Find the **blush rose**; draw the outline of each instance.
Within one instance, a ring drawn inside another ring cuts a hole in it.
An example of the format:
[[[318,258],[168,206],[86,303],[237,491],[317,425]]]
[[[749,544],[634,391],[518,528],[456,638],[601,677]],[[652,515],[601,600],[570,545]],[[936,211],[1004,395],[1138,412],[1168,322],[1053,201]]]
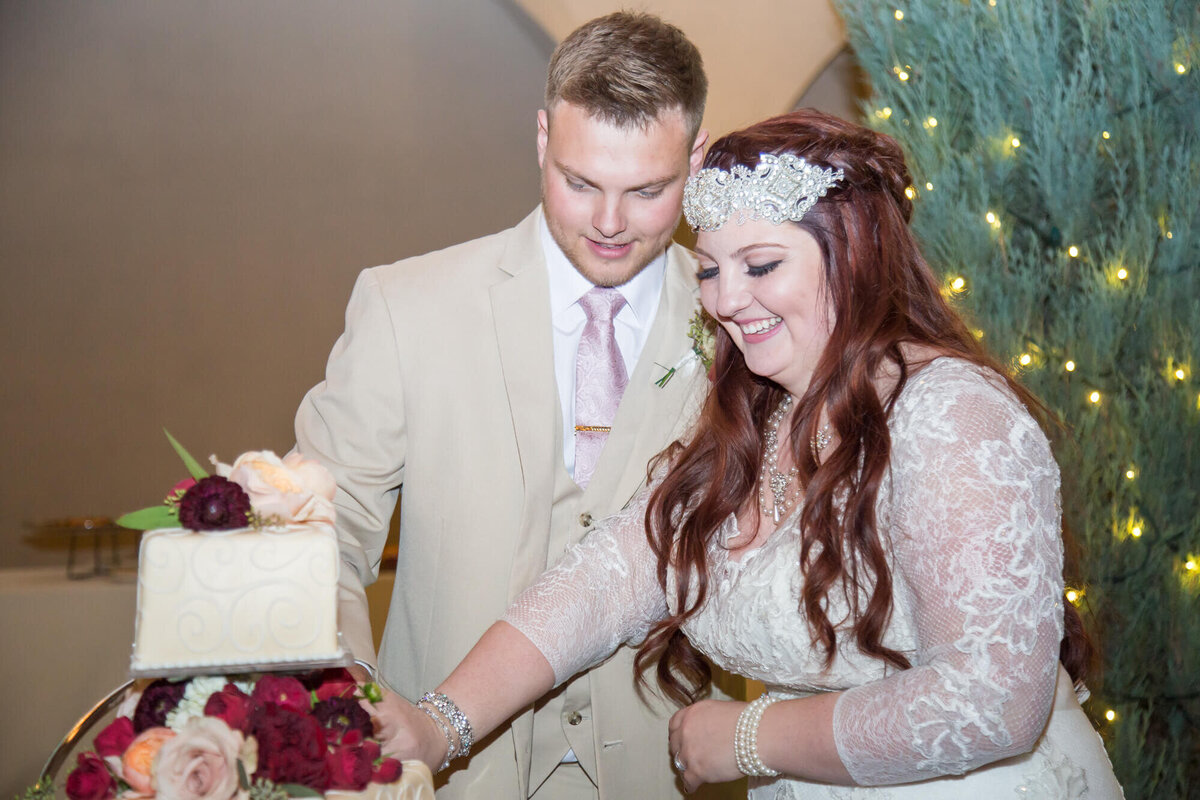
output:
[[[198,717],[188,721],[177,735],[163,744],[155,764],[155,781],[159,796],[176,800],[232,800],[239,792],[237,761],[243,745],[243,736],[215,717]]]
[[[250,451],[239,456],[231,466],[217,463],[217,473],[242,486],[251,499],[251,504],[260,517],[268,520],[273,518],[283,523],[319,522],[332,525],[335,514],[333,500],[336,489],[336,482],[330,472],[318,462],[306,459],[298,453],[290,453],[281,459],[271,451]]]

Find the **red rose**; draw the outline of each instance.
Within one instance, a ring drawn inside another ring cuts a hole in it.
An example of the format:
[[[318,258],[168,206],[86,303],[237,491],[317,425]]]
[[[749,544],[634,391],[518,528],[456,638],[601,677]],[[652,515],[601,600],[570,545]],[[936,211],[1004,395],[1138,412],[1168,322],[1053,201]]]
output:
[[[375,769],[371,777],[371,782],[385,784],[396,782],[400,777],[402,772],[402,765],[400,761],[394,758],[386,758]]]
[[[304,712],[309,710],[311,702],[309,693],[298,679],[293,677],[267,674],[260,678],[253,689],[252,700],[259,705],[270,703],[297,712]]]
[[[102,759],[92,752],[78,754],[77,766],[69,775],[66,784],[66,792],[70,800],[104,800],[115,797],[117,786],[116,782]]]
[[[330,777],[330,788],[360,791],[365,788],[370,781],[373,773],[372,764],[365,751],[360,748],[343,745],[333,749],[326,756]]]
[[[95,750],[100,757],[121,756],[136,736],[132,720],[127,717],[118,717],[97,735],[94,742]]]
[[[232,729],[245,733],[249,732],[250,726],[251,698],[232,684],[227,684],[222,690],[210,696],[206,703],[204,710],[205,715],[221,719]]]
[[[254,709],[249,726],[258,743],[258,766],[254,778],[266,778],[276,783],[297,783],[322,792],[328,787],[329,772],[325,759],[326,747],[323,728],[309,715],[271,704]]]
[[[347,669],[327,669],[322,675],[322,681],[316,690],[316,696],[319,701],[327,700],[333,697],[353,697],[357,689],[357,683]]]

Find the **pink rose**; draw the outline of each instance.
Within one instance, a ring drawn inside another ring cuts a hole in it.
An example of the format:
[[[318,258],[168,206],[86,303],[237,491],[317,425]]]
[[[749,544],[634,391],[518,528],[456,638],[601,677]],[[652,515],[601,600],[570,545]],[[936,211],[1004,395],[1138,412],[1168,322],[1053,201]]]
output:
[[[158,796],[172,800],[231,800],[239,791],[237,760],[243,744],[242,734],[229,728],[223,721],[213,717],[197,717],[189,720],[176,736],[163,744],[155,763],[155,780]]]
[[[336,482],[330,472],[317,461],[304,459],[299,453],[291,453],[281,459],[269,451],[251,451],[239,456],[232,466],[217,463],[217,473],[240,485],[250,497],[253,509],[265,520],[275,519],[281,523],[321,522],[332,526],[335,514],[333,500],[336,489]]]
[[[104,762],[93,753],[85,752],[78,755],[76,768],[68,776],[66,784],[66,792],[69,800],[104,800],[115,796],[117,785]]]

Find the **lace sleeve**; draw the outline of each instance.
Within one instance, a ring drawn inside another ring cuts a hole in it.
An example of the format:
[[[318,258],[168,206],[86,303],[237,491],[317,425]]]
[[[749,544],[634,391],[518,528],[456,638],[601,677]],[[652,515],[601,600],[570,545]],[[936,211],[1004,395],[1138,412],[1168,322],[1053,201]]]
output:
[[[556,686],[578,672],[604,660],[624,643],[643,640],[654,623],[667,615],[665,596],[656,576],[656,562],[644,532],[644,517],[651,489],[646,488],[620,513],[604,520],[580,542],[567,550],[562,559],[516,599],[502,618],[526,635],[548,660],[554,670]]]
[[[835,742],[848,770],[859,784],[903,783],[966,771],[1032,749],[1045,724],[1053,701],[1062,628],[1062,547],[1060,531],[1059,474],[1046,439],[1029,414],[1012,395],[975,370],[948,381],[916,381],[915,400],[893,431],[891,530],[886,533],[894,552],[896,585],[903,588],[916,631],[917,650],[912,668],[849,690],[840,697],[834,715]]]

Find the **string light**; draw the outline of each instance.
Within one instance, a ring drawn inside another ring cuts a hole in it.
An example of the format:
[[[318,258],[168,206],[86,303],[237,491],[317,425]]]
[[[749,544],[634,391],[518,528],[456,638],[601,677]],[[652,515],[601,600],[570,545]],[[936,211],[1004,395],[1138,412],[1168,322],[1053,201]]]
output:
[[[1175,64],[1175,70],[1177,74],[1182,75],[1186,74],[1187,70],[1187,66],[1181,63],[1177,62]]]
[[[1135,538],[1140,538],[1143,532],[1141,525],[1134,525],[1130,530],[1131,536]]]
[[[1014,136],[1011,140],[1011,144],[1013,148],[1019,148],[1021,145],[1020,139]]]
[[[1001,226],[1001,222],[998,216],[992,211],[988,211],[985,217],[986,221],[995,229],[999,229]]]
[[[1173,238],[1173,234],[1172,232],[1168,230],[1165,235],[1167,239],[1171,239]]]
[[[1068,360],[1064,365],[1064,369],[1068,372],[1073,372],[1076,368],[1076,363],[1072,360]]]
[[[1101,400],[1101,393],[1098,391],[1092,391],[1088,397],[1089,401],[1094,404],[1099,404]]]
[[[904,12],[899,9],[895,9],[894,16],[897,21],[900,21],[904,19]]]
[[[932,183],[930,182],[926,182],[925,187],[927,191],[932,191],[934,187]]]
[[[1197,568],[1197,563],[1194,559],[1190,559],[1184,564],[1185,568],[1189,571],[1195,571]]]
[[[1068,247],[1067,252],[1070,257],[1074,258],[1078,257],[1080,251],[1078,246],[1072,245]]]
[[[927,127],[934,128],[938,126],[938,121],[935,117],[931,116],[927,118],[926,123]]]
[[[1132,467],[1131,467],[1125,471],[1125,477],[1129,480],[1134,480],[1136,476],[1136,470]]]
[[[1186,376],[1186,371],[1182,368],[1177,368],[1173,373],[1175,378],[1180,381],[1184,380]]]
[[[897,76],[899,80],[903,82],[909,80],[909,74],[906,69],[912,69],[907,65],[903,68],[898,65],[893,67],[893,71]]]
[[[913,186],[907,186],[904,191],[906,197],[910,200],[916,199],[916,192]]]
[[[956,276],[950,280],[950,286],[951,290],[957,293],[962,292],[966,286],[966,282],[964,278],[960,276]]]
[[[1111,138],[1110,132],[1106,130],[1104,131],[1103,131],[1101,135],[1103,139],[1107,140]]]
[[[882,120],[886,120],[890,118],[893,112],[892,108],[886,106],[882,108],[875,111],[876,117]]]
[[[1065,593],[1066,599],[1073,604],[1077,604],[1081,597],[1081,593],[1074,589],[1068,589]]]
[[[1105,718],[1110,722],[1115,721],[1117,716],[1115,711],[1111,709],[1108,709],[1105,714]]]
[[[1120,280],[1126,280],[1128,276],[1128,272],[1123,266],[1116,271],[1116,277]]]
[[[1018,360],[1019,364],[1023,366],[1027,366],[1031,364],[1032,358],[1029,353],[1022,353]]]

